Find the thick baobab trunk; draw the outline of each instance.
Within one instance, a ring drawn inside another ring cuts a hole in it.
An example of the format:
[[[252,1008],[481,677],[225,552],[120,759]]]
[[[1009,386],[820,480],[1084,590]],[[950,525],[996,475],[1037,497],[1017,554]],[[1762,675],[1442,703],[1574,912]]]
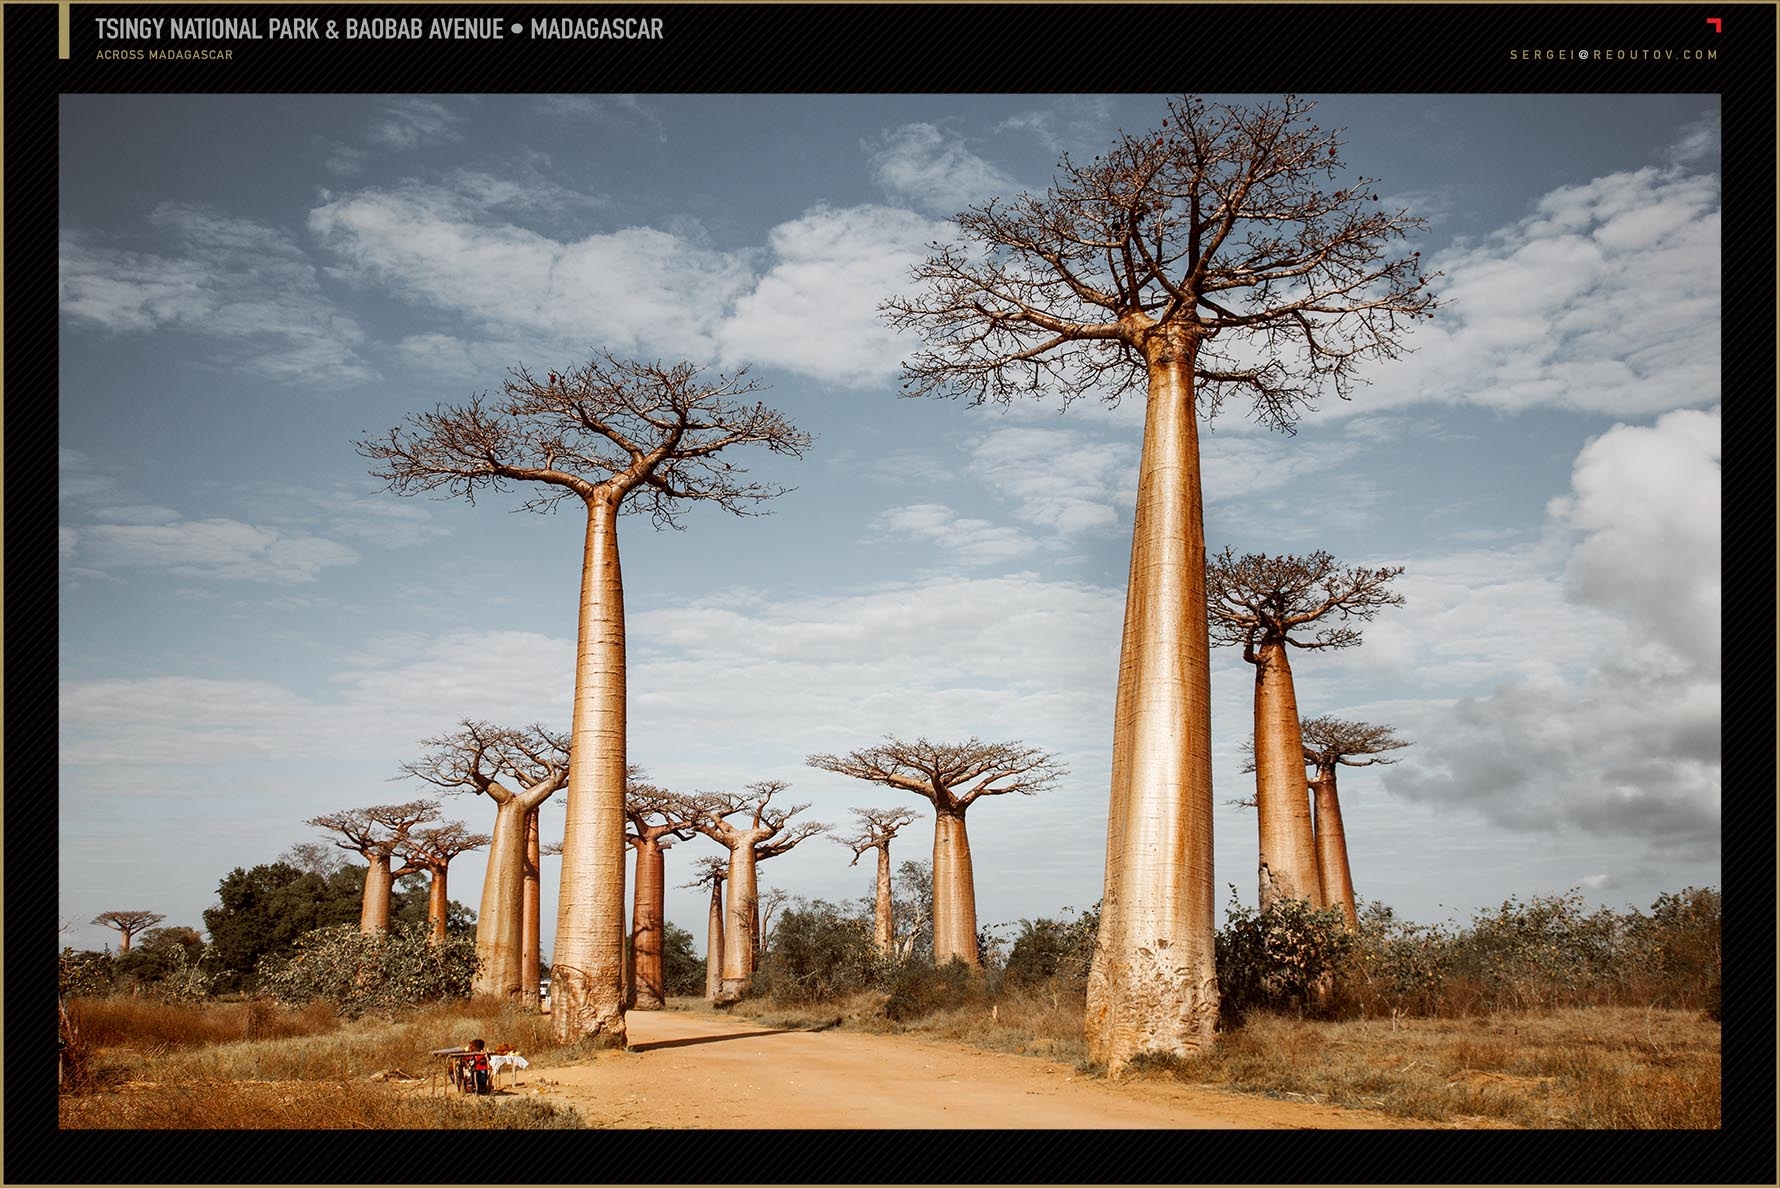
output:
[[[724,923],[722,974],[717,997],[718,1002],[733,1003],[745,997],[755,966],[756,952],[754,934],[758,910],[756,858],[750,842],[731,849],[728,869],[729,898]]]
[[[527,820],[531,813],[519,797],[497,803],[496,819],[488,849],[488,860],[476,930],[477,971],[472,982],[473,993],[515,998],[522,993],[522,958],[524,938],[522,908]]]
[[[1189,1057],[1212,1044],[1218,1009],[1214,946],[1216,929],[1212,837],[1209,646],[1205,599],[1203,520],[1192,387],[1193,343],[1182,340],[1150,349],[1148,399],[1116,698],[1105,893],[1089,981],[1085,1031],[1090,1058],[1116,1075],[1135,1055],[1150,1053]]]
[[[980,965],[977,946],[974,884],[969,844],[963,814],[940,811],[936,814],[932,862],[934,908],[934,960],[937,968],[957,959],[974,968]]]
[[[618,494],[603,490],[589,501],[577,638],[577,657],[559,911],[552,965],[552,1016],[555,1039],[564,1044],[599,1036],[608,1046],[623,1047],[626,1040],[624,1017],[624,936],[626,733],[625,623],[617,535]]]
[[[360,927],[361,933],[374,933],[388,928],[393,885],[393,877],[389,855],[369,855],[369,864],[363,886]]]
[[[644,839],[636,844],[636,878],[632,917],[633,1005],[638,1010],[661,1010],[665,1004],[663,965],[665,876],[664,851],[658,840]]]
[[[877,874],[874,919],[874,942],[879,953],[888,956],[894,952],[894,926],[891,866],[888,843],[877,846]]]
[[[1263,909],[1276,902],[1300,899],[1321,907],[1328,902],[1318,880],[1316,850],[1307,789],[1301,728],[1286,643],[1278,639],[1263,639],[1255,650],[1254,740],[1256,769],[1256,799],[1259,834],[1259,906]]]
[[[540,1002],[541,972],[541,858],[539,811],[535,806],[527,815],[525,851],[521,908],[521,995],[526,1004],[534,1006]]]
[[[428,897],[428,925],[430,942],[435,945],[443,945],[447,938],[446,923],[449,902],[447,887],[447,867],[442,864],[431,867]]]
[[[1318,777],[1310,786],[1314,793],[1317,858],[1320,882],[1328,906],[1341,906],[1349,930],[1357,929],[1357,909],[1338,797],[1335,771],[1332,767],[1318,773]]]
[[[707,934],[707,971],[706,998],[714,1002],[719,1000],[721,996],[725,928],[722,881],[714,881],[710,899]]]

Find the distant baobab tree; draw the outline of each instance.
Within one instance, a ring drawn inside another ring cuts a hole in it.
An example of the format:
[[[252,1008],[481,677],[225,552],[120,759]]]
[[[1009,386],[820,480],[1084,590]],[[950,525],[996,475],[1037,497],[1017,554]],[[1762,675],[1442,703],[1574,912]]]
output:
[[[1255,666],[1254,753],[1259,844],[1259,906],[1263,909],[1281,900],[1300,899],[1322,907],[1332,902],[1319,881],[1316,843],[1304,770],[1304,748],[1287,645],[1309,651],[1356,646],[1362,641],[1354,620],[1372,620],[1382,607],[1400,605],[1404,598],[1387,588],[1404,568],[1342,568],[1323,550],[1303,556],[1234,555],[1226,546],[1207,567],[1208,628],[1213,644],[1241,646],[1244,660]]]
[[[626,813],[630,827],[625,840],[636,851],[636,873],[633,897],[631,942],[632,964],[630,1007],[642,1010],[661,1010],[665,1005],[664,953],[665,921],[665,850],[676,840],[687,840],[694,836],[699,807],[695,802],[644,781],[638,772],[626,791]]]
[[[1049,753],[1018,741],[987,743],[972,738],[960,743],[932,743],[922,737],[911,742],[887,735],[882,743],[844,755],[816,754],[805,760],[811,766],[913,793],[929,801],[936,808],[932,865],[934,908],[934,959],[937,967],[956,959],[974,967],[979,965],[973,865],[965,822],[966,811],[982,797],[1015,792],[1030,795],[1053,785],[1066,771]]]
[[[740,515],[784,490],[776,485],[744,482],[745,469],[718,455],[733,447],[758,443],[778,454],[800,456],[812,440],[777,411],[746,399],[760,388],[741,371],[707,383],[699,366],[641,363],[601,352],[587,364],[539,380],[522,367],[511,372],[497,401],[437,406],[380,439],[358,442],[358,450],[377,464],[372,473],[400,495],[439,491],[473,502],[479,491],[504,491],[515,482],[535,485],[522,507],[547,511],[565,500],[580,500],[586,514],[571,739],[577,759],[569,775],[557,932],[552,962],[552,1030],[561,1044],[590,1038],[623,1047],[626,728],[625,627],[616,520],[621,512],[647,513],[657,526],[676,525],[686,502],[709,502]]]
[[[429,937],[433,943],[442,945],[447,938],[446,926],[449,903],[447,878],[449,865],[459,854],[486,846],[491,840],[490,835],[473,833],[460,821],[422,829],[409,837],[403,853],[406,865],[429,872],[428,915]]]
[[[565,785],[570,767],[567,738],[536,725],[520,730],[465,718],[455,732],[421,741],[430,751],[420,759],[402,766],[405,773],[447,790],[485,794],[497,804],[475,934],[478,965],[472,984],[474,993],[517,999],[525,997],[523,905],[528,843],[537,808]]]
[[[892,954],[895,949],[892,873],[889,852],[890,843],[901,829],[914,820],[915,812],[911,809],[853,808],[853,812],[859,819],[859,828],[853,835],[833,839],[852,850],[854,857],[850,865],[855,865],[867,850],[875,850],[877,855],[874,915],[874,943],[879,952],[886,955]]]
[[[391,858],[402,853],[412,831],[418,825],[439,819],[439,802],[425,799],[342,811],[309,819],[306,824],[343,835],[343,840],[333,842],[338,847],[363,856],[369,864],[364,880],[360,927],[361,933],[374,933],[388,928],[394,879],[421,872],[421,868],[405,861],[402,869],[392,869]]]
[[[904,364],[908,393],[962,396],[975,403],[1053,392],[1066,402],[1093,392],[1109,402],[1142,392],[1147,400],[1115,710],[1105,893],[1085,1012],[1089,1058],[1116,1074],[1140,1052],[1188,1057],[1213,1043],[1217,1013],[1209,669],[1197,415],[1213,416],[1232,393],[1247,397],[1254,417],[1287,433],[1320,392],[1348,398],[1363,361],[1396,357],[1408,326],[1437,307],[1417,252],[1391,257],[1392,244],[1425,221],[1378,205],[1373,180],[1347,174],[1342,135],[1308,122],[1313,105],[1294,96],[1245,108],[1187,96],[1171,101],[1159,131],[1121,135],[1107,153],[1084,165],[1062,157],[1059,178],[1043,195],[991,200],[954,217],[962,245],[942,245],[913,273],[919,290],[882,306],[893,326],[921,331],[927,347]]]
[[[722,886],[728,874],[728,862],[721,857],[707,856],[696,860],[694,867],[697,876],[692,882],[682,885],[687,888],[710,888],[707,936],[707,960],[706,999],[715,1002],[721,997],[724,936],[726,931]]]
[[[1337,790],[1336,768],[1340,765],[1359,767],[1397,762],[1383,753],[1412,745],[1396,736],[1390,726],[1368,724],[1325,715],[1302,721],[1303,762],[1316,770],[1308,781],[1315,803],[1315,829],[1318,869],[1327,906],[1340,906],[1350,929],[1357,928],[1356,902]]]
[[[760,861],[781,855],[811,837],[827,831],[828,825],[816,822],[791,823],[791,819],[810,805],[774,806],[770,801],[789,785],[784,781],[770,780],[747,784],[745,793],[703,793],[696,798],[700,813],[697,829],[726,847],[730,854],[728,863],[729,901],[724,927],[722,973],[716,1001],[733,1003],[744,997],[756,964],[760,928],[757,868]]]
[[[132,937],[137,933],[158,923],[165,918],[164,914],[148,911],[113,910],[105,912],[94,918],[90,923],[115,929],[120,933],[118,955],[129,952]]]

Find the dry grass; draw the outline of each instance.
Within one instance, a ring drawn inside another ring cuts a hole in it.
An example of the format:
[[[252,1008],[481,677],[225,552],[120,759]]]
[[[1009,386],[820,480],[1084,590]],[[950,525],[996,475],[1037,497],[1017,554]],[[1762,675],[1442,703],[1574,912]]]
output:
[[[110,1091],[60,1098],[60,1127],[68,1129],[576,1129],[586,1124],[573,1110],[530,1098],[481,1098],[442,1093],[434,1096],[402,1086],[348,1081],[331,1082],[307,1081],[126,1083]]]
[[[1720,1026],[1693,1012],[1604,1007],[1454,1020],[1423,1019],[1329,1023],[1270,1016],[1254,1016],[1247,1026],[1221,1037],[1215,1051],[1196,1061],[1167,1064],[1164,1074],[1197,1083],[1383,1111],[1409,1118],[1441,1122],[1480,1119],[1524,1127],[1693,1129],[1720,1127]]]

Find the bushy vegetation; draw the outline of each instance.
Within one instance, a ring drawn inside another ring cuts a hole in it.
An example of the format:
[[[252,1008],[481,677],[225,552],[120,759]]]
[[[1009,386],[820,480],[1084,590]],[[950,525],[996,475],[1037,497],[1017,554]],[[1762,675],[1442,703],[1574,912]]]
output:
[[[433,944],[424,926],[409,925],[367,935],[351,924],[318,929],[299,937],[289,958],[267,960],[261,967],[259,981],[263,992],[281,1003],[294,1004],[325,1001],[346,1017],[356,1017],[372,1010],[391,1011],[436,1001],[468,997],[477,962],[474,940],[449,936],[443,944]]]
[[[1340,909],[1317,909],[1300,900],[1283,900],[1256,912],[1235,900],[1234,888],[1225,926],[1216,936],[1216,958],[1220,998],[1220,1026],[1227,1028],[1237,1025],[1252,1011],[1270,1009],[1320,1014],[1328,1012],[1335,974],[1355,945]]]

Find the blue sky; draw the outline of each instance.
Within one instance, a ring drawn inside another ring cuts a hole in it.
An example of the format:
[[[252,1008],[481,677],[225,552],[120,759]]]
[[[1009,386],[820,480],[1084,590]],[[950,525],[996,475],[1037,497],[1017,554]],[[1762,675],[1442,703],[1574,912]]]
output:
[[[383,493],[351,445],[424,408],[498,388],[509,366],[564,369],[595,350],[750,371],[816,444],[803,461],[742,456],[756,476],[795,487],[759,519],[698,508],[676,532],[627,518],[621,536],[629,622],[631,759],[665,787],[719,790],[783,778],[809,818],[849,826],[851,807],[901,805],[894,793],[803,766],[806,754],[867,746],[886,734],[1019,739],[1054,750],[1072,772],[1052,791],[980,802],[969,815],[981,922],[1004,923],[1091,905],[1101,894],[1113,692],[1142,407],[1082,401],[987,408],[898,397],[897,361],[911,349],[875,313],[961,206],[1050,184],[1060,152],[1084,159],[1166,114],[1162,96],[125,96],[63,96],[60,168],[59,918],[77,948],[116,939],[87,921],[110,908],[145,908],[197,927],[222,875],[321,836],[306,817],[423,794],[397,770],[461,717],[567,726],[580,541],[578,516],[519,513],[517,497],[445,503]],[[1293,656],[1301,711],[1389,723],[1414,744],[1395,766],[1343,772],[1343,807],[1357,893],[1427,922],[1570,887],[1615,908],[1720,879],[1720,217],[1718,106],[1714,96],[1340,96],[1318,97],[1317,122],[1347,128],[1346,160],[1431,223],[1416,245],[1438,270],[1444,311],[1347,403],[1330,398],[1288,438],[1226,410],[1203,435],[1207,543],[1244,552],[1330,551],[1349,564],[1402,565],[1405,603],[1370,624],[1359,649]],[[1223,649],[1213,653],[1217,881],[1253,902],[1256,840],[1241,747],[1249,728],[1252,669]],[[762,884],[829,900],[866,895],[870,874],[819,838],[762,867]],[[703,940],[702,897],[672,889],[668,916]],[[453,863],[453,899],[478,903],[481,854]],[[698,838],[668,852],[671,888],[717,843]],[[927,856],[931,816],[926,810],[893,847],[896,860]],[[445,816],[487,830],[492,803],[448,796]],[[546,860],[545,932],[553,930],[555,860]]]

